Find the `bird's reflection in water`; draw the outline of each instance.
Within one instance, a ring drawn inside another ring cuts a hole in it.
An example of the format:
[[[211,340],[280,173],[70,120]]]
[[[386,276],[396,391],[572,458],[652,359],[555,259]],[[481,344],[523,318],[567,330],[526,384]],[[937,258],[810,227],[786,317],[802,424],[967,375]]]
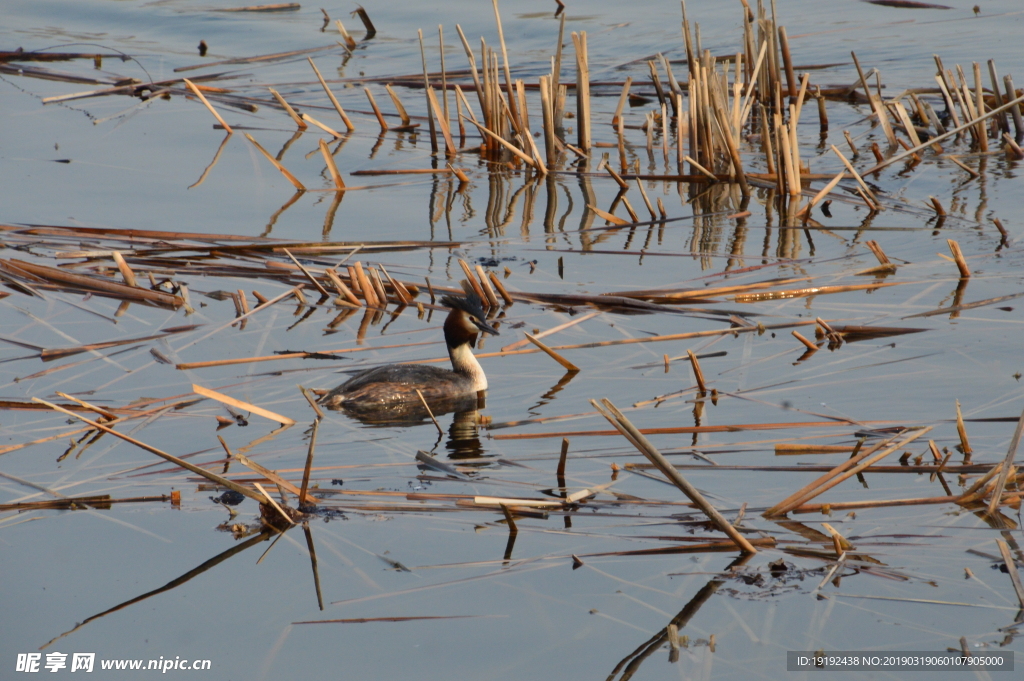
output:
[[[454,413],[454,417],[448,431],[449,436],[445,446],[451,459],[465,459],[481,457],[486,453],[480,441],[478,424],[480,412],[486,405],[486,391],[441,399],[431,400],[429,413],[422,402],[404,402],[385,409],[360,409],[344,404],[330,408],[344,413],[348,416],[366,425],[378,427],[385,427],[427,425],[431,424],[430,411],[436,418],[449,413]]]
[[[445,446],[449,453],[449,457],[453,459],[466,459],[482,457],[485,453],[479,438],[479,409],[455,412],[452,423],[449,428],[449,438]]]

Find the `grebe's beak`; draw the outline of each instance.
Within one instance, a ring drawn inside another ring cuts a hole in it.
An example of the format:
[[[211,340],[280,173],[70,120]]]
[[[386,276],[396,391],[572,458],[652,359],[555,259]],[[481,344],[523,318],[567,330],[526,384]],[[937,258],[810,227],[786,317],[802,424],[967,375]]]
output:
[[[479,319],[472,315],[470,318],[472,322],[479,330],[495,336],[500,335],[497,329],[493,327],[484,320]]]

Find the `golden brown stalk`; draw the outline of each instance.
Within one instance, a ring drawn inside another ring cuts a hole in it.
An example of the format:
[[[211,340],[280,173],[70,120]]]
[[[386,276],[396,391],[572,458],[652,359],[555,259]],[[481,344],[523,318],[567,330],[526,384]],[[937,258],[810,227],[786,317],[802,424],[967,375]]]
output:
[[[311,58],[307,57],[307,59],[316,74],[319,81],[339,115],[346,126],[348,132],[353,132],[355,127],[345,112],[322,76],[320,72]]]
[[[707,391],[707,387],[705,381],[704,376],[696,356],[693,351],[688,349],[687,352],[692,367],[699,392],[703,393]]]
[[[308,128],[306,122],[302,120],[294,110],[288,103],[277,91],[272,88],[268,88],[268,89],[281,106],[297,125],[300,130],[304,130]]]
[[[530,334],[525,334],[526,338],[535,345],[542,351],[564,367],[567,371],[574,372],[580,371],[579,367],[566,359],[536,338]]]
[[[183,79],[183,81],[186,85],[199,99],[221,125],[228,134],[233,132],[232,128],[228,125],[220,115],[209,102],[202,93],[197,86],[188,79]]]
[[[958,243],[952,239],[946,239],[957,266],[960,273],[961,279],[967,279],[971,277],[971,273],[969,267],[968,267]]]

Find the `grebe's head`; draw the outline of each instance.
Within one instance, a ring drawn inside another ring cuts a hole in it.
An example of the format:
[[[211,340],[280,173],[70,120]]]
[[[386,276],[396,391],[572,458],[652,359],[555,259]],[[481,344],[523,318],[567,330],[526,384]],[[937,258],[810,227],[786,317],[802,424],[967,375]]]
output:
[[[441,299],[441,303],[452,310],[445,322],[445,332],[450,345],[456,346],[465,343],[475,343],[477,333],[481,331],[494,335],[500,334],[486,319],[482,303],[479,297],[475,295],[470,295],[465,297],[445,296]]]

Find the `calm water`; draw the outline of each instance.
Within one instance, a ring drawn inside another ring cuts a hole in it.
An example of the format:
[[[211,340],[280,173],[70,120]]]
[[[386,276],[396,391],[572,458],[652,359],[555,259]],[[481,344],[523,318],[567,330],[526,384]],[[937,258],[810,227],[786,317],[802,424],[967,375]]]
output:
[[[635,678],[782,678],[787,650],[959,650],[961,636],[979,653],[1022,651],[1011,625],[1018,609],[1009,577],[993,567],[1000,537],[1020,555],[1019,516],[1000,529],[952,504],[802,515],[777,525],[758,513],[813,479],[809,473],[683,470],[731,519],[748,503],[745,526],[818,551],[831,551],[822,520],[849,537],[869,569],[815,592],[829,561],[770,549],[738,565],[734,554],[588,555],[674,546],[705,533],[687,507],[629,502],[681,500],[673,486],[622,471],[611,491],[567,517],[522,518],[511,554],[501,514],[405,499],[414,492],[537,497],[553,486],[561,437],[515,440],[492,435],[607,429],[597,416],[468,434],[444,414],[440,439],[433,426],[371,427],[330,412],[319,427],[313,479],[323,489],[397,494],[336,496],[347,512],[309,521],[324,609],[319,608],[306,535],[298,527],[271,542],[239,539],[218,528],[229,516],[193,478],[110,436],[64,455],[71,437],[0,455],[0,504],[89,493],[122,498],[182,492],[180,508],[163,503],[120,504],[105,510],[1,512],[0,679],[13,678],[18,653],[95,652],[98,659],[210,659],[210,678],[604,678],[682,612],[689,643],[673,665],[665,646],[637,665]],[[497,423],[590,412],[589,399],[608,396],[621,408],[692,386],[685,350],[704,355],[703,372],[724,397],[699,415],[699,426],[849,418],[869,427],[928,424],[939,448],[956,446],[955,399],[969,420],[1017,416],[1023,406],[1020,299],[927,318],[904,316],[1023,291],[1020,206],[1024,196],[1016,162],[964,153],[963,162],[984,172],[974,181],[949,161],[930,161],[907,173],[899,163],[872,180],[899,203],[866,223],[862,206],[836,201],[823,230],[785,230],[761,191],[745,206],[721,187],[708,193],[650,180],[644,187],[677,221],[630,231],[581,233],[586,202],[607,209],[618,189],[609,178],[560,175],[538,183],[517,172],[490,173],[475,155],[459,156],[472,181],[464,191],[440,175],[349,176],[353,170],[430,168],[427,135],[379,134],[358,79],[421,73],[417,28],[424,31],[429,68],[438,68],[437,24],[443,24],[447,69],[467,67],[455,22],[474,46],[497,43],[493,12],[486,1],[366,6],[379,32],[346,59],[340,47],[311,54],[358,128],[334,155],[352,191],[333,209],[334,193],[295,190],[239,133],[230,137],[205,180],[196,186],[225,136],[196,101],[102,97],[44,105],[42,98],[104,88],[124,78],[169,80],[178,66],[334,45],[338,34],[312,4],[288,13],[215,13],[222,2],[16,2],[4,2],[3,50],[124,51],[132,61],[25,63],[100,81],[94,85],[1,74],[2,223],[194,232],[318,242],[435,241],[446,245],[357,256],[406,280],[458,286],[458,256],[504,273],[509,288],[537,293],[596,294],[643,288],[741,285],[778,277],[812,277],[792,286],[866,284],[853,274],[876,264],[864,241],[875,238],[900,267],[897,286],[747,305],[724,299],[705,307],[741,312],[770,326],[814,319],[926,329],[923,333],[849,343],[798,362],[802,350],[786,329],[770,334],[566,350],[582,371],[571,377],[541,353],[485,359],[491,390],[483,413]],[[365,348],[430,341],[435,345],[370,350],[331,361],[295,360],[181,371],[155,361],[151,348],[179,363],[357,346],[361,314],[330,328],[336,310],[319,309],[302,322],[289,302],[203,339],[233,316],[233,304],[203,294],[256,288],[269,298],[288,289],[276,281],[182,274],[197,307],[194,315],[135,305],[116,318],[117,300],[47,291],[43,300],[14,291],[0,302],[0,400],[54,399],[59,390],[108,407],[189,394],[195,382],[298,420],[287,430],[259,417],[219,431],[230,447],[296,481],[305,459],[313,413],[295,386],[331,389],[355,366],[442,356],[439,317],[418,319],[413,309],[365,327]],[[949,66],[989,60],[1024,84],[1019,42],[1024,14],[1010,0],[944,10],[900,10],[848,0],[830,3],[778,0],[797,65],[840,64],[811,73],[821,87],[850,85],[857,77],[848,52],[882,73],[887,95],[934,84],[934,53]],[[683,58],[678,3],[591,3],[567,8],[565,78],[572,79],[570,31],[587,31],[593,81],[635,80],[634,92],[652,95],[645,57]],[[723,466],[836,464],[836,456],[774,457],[775,442],[853,444],[856,426],[652,437],[679,464],[702,463],[682,453],[694,447]],[[302,55],[282,61],[212,66],[185,73],[231,75],[220,85],[263,100],[272,86],[319,120],[341,127]],[[145,442],[224,473],[215,417],[229,412],[206,400],[124,429]],[[243,126],[311,189],[331,186],[312,131],[298,137],[282,111],[262,104],[255,113],[218,105],[231,124]],[[559,29],[552,2],[505,2],[501,7],[511,63],[527,83],[546,73]],[[559,345],[718,329],[723,323],[696,315],[603,313],[548,338]],[[882,136],[863,122],[868,107],[829,102],[830,135],[821,147],[813,102],[801,118],[800,146],[814,173],[839,172],[829,148],[848,128],[862,146]],[[620,437],[571,437],[566,485],[573,491],[612,481],[611,465],[645,461]],[[874,475],[846,482],[816,501],[942,496],[928,475]],[[591,311],[519,302],[505,311],[500,337],[486,339],[486,353]],[[704,47],[723,57],[738,50],[742,16],[738,3],[690,3]],[[74,429],[49,411],[6,410],[0,416],[0,448]],[[194,332],[43,364],[33,350],[139,337],[182,324],[205,324]],[[629,413],[639,427],[694,426],[693,393]],[[1002,460],[1014,424],[969,421],[975,463]],[[414,465],[418,448],[445,460],[487,457],[471,481],[448,480]],[[596,91],[594,139],[609,143],[618,87]],[[628,156],[650,174],[675,170],[633,129]],[[958,300],[956,268],[944,258],[947,237],[958,240],[975,273]],[[52,263],[52,248],[11,242],[1,256]],[[361,39],[364,30],[347,5],[324,8]],[[423,90],[398,88],[412,115],[423,115]],[[458,617],[297,625],[315,619]],[[937,196],[951,216],[937,226],[927,197]],[[259,510],[245,500],[234,523],[252,523]],[[640,125],[651,104],[630,108],[626,125]],[[1001,248],[993,217],[1007,225],[1011,243]],[[84,241],[66,249],[110,249],[110,242]],[[373,83],[378,104],[393,112],[382,84]],[[782,558],[790,569],[773,577],[767,563]],[[124,672],[95,670],[95,678],[124,678]],[[226,473],[251,480],[236,462]],[[635,186],[628,199],[645,211]]]

